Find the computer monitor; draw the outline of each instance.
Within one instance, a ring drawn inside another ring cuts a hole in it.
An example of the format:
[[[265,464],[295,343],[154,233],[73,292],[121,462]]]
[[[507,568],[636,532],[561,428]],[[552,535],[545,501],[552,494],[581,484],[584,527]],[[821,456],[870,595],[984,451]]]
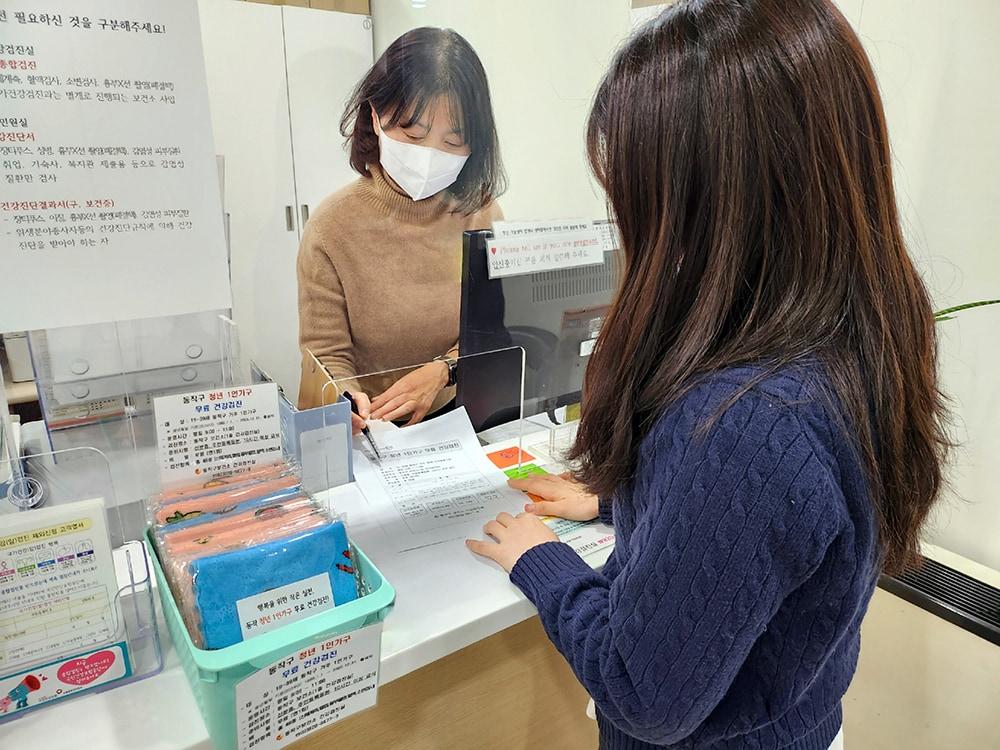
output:
[[[465,406],[478,432],[517,418],[510,405],[519,401],[521,358],[511,347],[523,347],[525,354],[524,416],[547,413],[580,400],[585,368],[617,286],[622,265],[618,251],[605,251],[604,263],[493,279],[488,274],[487,253],[492,234],[490,229],[464,232],[459,349],[461,353],[457,375],[457,404]],[[494,351],[498,353],[465,359],[468,355]]]

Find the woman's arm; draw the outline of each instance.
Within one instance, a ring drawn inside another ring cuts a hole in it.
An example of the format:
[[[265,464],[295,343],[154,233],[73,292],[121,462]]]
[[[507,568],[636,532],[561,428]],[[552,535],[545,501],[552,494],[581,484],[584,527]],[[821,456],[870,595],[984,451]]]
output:
[[[627,548],[615,551],[620,570],[612,581],[593,571],[569,546],[557,542],[541,544],[523,553],[512,568],[511,579],[536,605],[547,632],[589,692],[604,717],[630,735],[657,744],[675,744],[694,733],[724,697],[753,646],[787,595],[819,565],[840,521],[831,508],[831,481],[794,418],[775,418],[777,409],[750,409],[743,398],[703,440],[678,446],[671,431],[664,431],[647,460],[643,480],[636,483],[635,497],[620,502],[636,502],[644,509]]]
[[[299,315],[299,342],[301,348],[312,352],[334,377],[350,378],[356,376],[354,350],[346,301],[342,284],[334,264],[307,223],[297,262]]]

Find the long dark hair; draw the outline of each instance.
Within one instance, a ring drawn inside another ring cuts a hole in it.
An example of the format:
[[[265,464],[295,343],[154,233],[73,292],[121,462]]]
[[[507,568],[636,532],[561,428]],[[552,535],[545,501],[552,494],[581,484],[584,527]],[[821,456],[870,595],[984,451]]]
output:
[[[580,466],[578,477],[593,491],[608,497],[634,474],[639,443],[661,413],[703,375],[735,364],[760,363],[768,372],[806,359],[820,361],[866,469],[878,515],[884,568],[895,572],[916,559],[919,530],[940,488],[942,462],[948,445],[943,426],[945,411],[937,383],[934,322],[927,292],[908,255],[897,216],[886,125],[875,77],[859,39],[829,0],[680,0],[635,34],[615,58],[597,93],[587,129],[590,165],[605,190],[620,233],[626,271],[588,367],[582,420],[573,454]]]
[[[505,191],[506,179],[501,160],[486,72],[471,45],[458,33],[449,29],[422,27],[406,32],[392,43],[359,83],[348,102],[340,124],[340,130],[350,144],[350,162],[355,171],[366,177],[370,176],[367,167],[379,162],[379,142],[371,121],[372,106],[383,119],[385,127],[408,127],[420,119],[426,108],[440,96],[446,97],[456,121],[453,125],[461,131],[471,153],[456,182],[448,188],[457,212],[471,214],[485,207]]]

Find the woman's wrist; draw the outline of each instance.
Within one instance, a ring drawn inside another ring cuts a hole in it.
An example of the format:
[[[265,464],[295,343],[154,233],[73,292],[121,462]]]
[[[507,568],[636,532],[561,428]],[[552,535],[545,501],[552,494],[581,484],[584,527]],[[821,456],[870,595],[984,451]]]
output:
[[[430,364],[432,366],[436,366],[439,372],[438,383],[439,390],[446,387],[450,378],[450,367],[449,363],[443,360],[438,360]]]

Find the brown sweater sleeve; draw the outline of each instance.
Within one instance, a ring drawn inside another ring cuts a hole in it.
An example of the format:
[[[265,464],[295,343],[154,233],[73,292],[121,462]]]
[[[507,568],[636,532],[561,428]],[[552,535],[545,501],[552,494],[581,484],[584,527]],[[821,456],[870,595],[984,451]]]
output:
[[[311,351],[335,378],[352,377],[356,375],[353,343],[347,306],[342,283],[336,267],[317,236],[313,226],[307,224],[301,243],[297,264],[299,315],[299,341],[301,349]]]

